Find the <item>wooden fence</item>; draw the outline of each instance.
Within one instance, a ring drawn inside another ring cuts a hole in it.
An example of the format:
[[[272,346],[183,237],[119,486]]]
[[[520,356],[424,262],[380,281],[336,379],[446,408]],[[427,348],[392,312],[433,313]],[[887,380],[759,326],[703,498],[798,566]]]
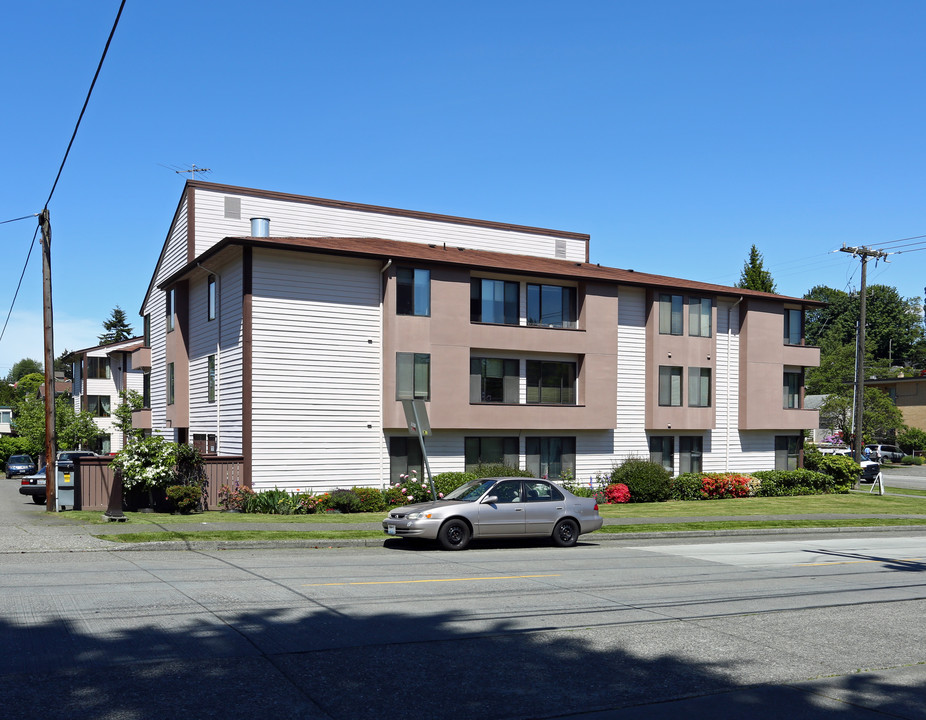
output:
[[[108,507],[114,483],[114,470],[110,464],[112,458],[100,457],[84,457],[75,459],[75,509],[105,511]],[[219,509],[219,492],[223,484],[233,488],[236,484],[244,487],[243,472],[243,456],[204,456],[206,476],[208,481],[206,496],[207,509],[214,510]]]

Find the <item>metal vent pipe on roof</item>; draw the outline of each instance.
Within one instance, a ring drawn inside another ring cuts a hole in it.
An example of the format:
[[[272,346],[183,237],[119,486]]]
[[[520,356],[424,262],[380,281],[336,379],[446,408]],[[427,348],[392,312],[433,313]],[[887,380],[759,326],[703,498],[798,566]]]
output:
[[[269,218],[250,218],[251,228],[251,237],[269,237],[269,226],[270,222]]]

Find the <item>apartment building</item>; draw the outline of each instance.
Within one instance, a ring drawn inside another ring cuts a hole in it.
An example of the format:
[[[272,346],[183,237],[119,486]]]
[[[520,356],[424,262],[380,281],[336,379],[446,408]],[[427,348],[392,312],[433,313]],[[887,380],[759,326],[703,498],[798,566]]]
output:
[[[254,488],[323,489],[355,485],[382,486],[423,463],[416,437],[409,435],[402,400],[417,399],[425,402],[432,430],[426,444],[432,472],[461,470],[481,462],[507,462],[556,479],[567,472],[585,481],[629,456],[654,458],[676,474],[690,469],[754,471],[798,464],[804,429],[818,426],[817,412],[803,408],[803,370],[819,363],[819,350],[803,343],[803,311],[810,301],[590,264],[588,235],[190,181],[186,183],[142,307],[146,330],[143,345],[133,352],[132,368],[148,368],[149,405],[133,422],[171,440],[195,443],[203,452],[244,456],[245,475]]]
[[[125,439],[122,432],[115,428],[113,411],[122,401],[122,391],[131,390],[144,394],[148,375],[140,368],[133,365],[133,353],[143,347],[143,338],[137,337],[123,341],[79,350],[71,354],[73,385],[72,393],[75,411],[88,411],[103,434],[90,449],[99,454],[116,453],[124,447]]]

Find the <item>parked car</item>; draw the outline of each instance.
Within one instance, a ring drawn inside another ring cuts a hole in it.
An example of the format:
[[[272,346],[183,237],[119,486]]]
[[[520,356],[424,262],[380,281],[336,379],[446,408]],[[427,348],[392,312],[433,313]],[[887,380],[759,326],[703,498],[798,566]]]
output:
[[[61,451],[57,453],[57,458],[58,470],[62,472],[69,472],[73,471],[74,463],[74,458],[79,457],[96,457],[95,453],[91,451],[79,450],[70,450],[68,451]]]
[[[38,472],[21,478],[21,484],[19,490],[20,494],[32,497],[33,502],[40,505],[46,503],[46,468],[42,467]]]
[[[872,444],[864,446],[870,451],[870,459],[877,462],[889,461],[892,462],[900,462],[906,454],[898,447],[893,445],[886,445]]]
[[[867,460],[863,460],[860,464],[862,469],[861,478],[861,482],[874,482],[880,472],[881,467],[878,462]]]
[[[9,456],[6,465],[6,476],[10,478],[23,475],[29,475],[35,473],[37,468],[35,463],[29,455],[21,454]]]
[[[512,478],[478,478],[467,482],[437,501],[413,504],[393,509],[382,523],[384,532],[391,536],[437,540],[446,550],[463,550],[473,538],[504,538],[549,537],[559,547],[575,546],[579,535],[600,529],[603,522],[594,499],[579,497],[544,479]]]

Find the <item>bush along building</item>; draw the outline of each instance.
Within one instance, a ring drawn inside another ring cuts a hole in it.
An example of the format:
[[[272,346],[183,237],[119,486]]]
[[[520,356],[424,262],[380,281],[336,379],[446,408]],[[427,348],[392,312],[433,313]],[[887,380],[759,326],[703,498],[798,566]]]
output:
[[[803,371],[819,364],[819,350],[803,343],[803,314],[811,301],[589,264],[588,235],[189,181],[184,189],[143,303],[145,344],[133,352],[132,367],[145,370],[148,405],[132,422],[175,441],[195,443],[205,454],[241,455],[245,480],[254,487],[309,491],[352,486],[382,486],[423,465],[417,439],[408,433],[402,399],[424,400],[433,432],[426,440],[432,472],[461,471],[480,463],[505,462],[554,479],[569,474],[584,481],[630,456],[652,458],[674,472],[791,468],[800,463],[803,429],[818,426],[818,412],[803,408]]]

